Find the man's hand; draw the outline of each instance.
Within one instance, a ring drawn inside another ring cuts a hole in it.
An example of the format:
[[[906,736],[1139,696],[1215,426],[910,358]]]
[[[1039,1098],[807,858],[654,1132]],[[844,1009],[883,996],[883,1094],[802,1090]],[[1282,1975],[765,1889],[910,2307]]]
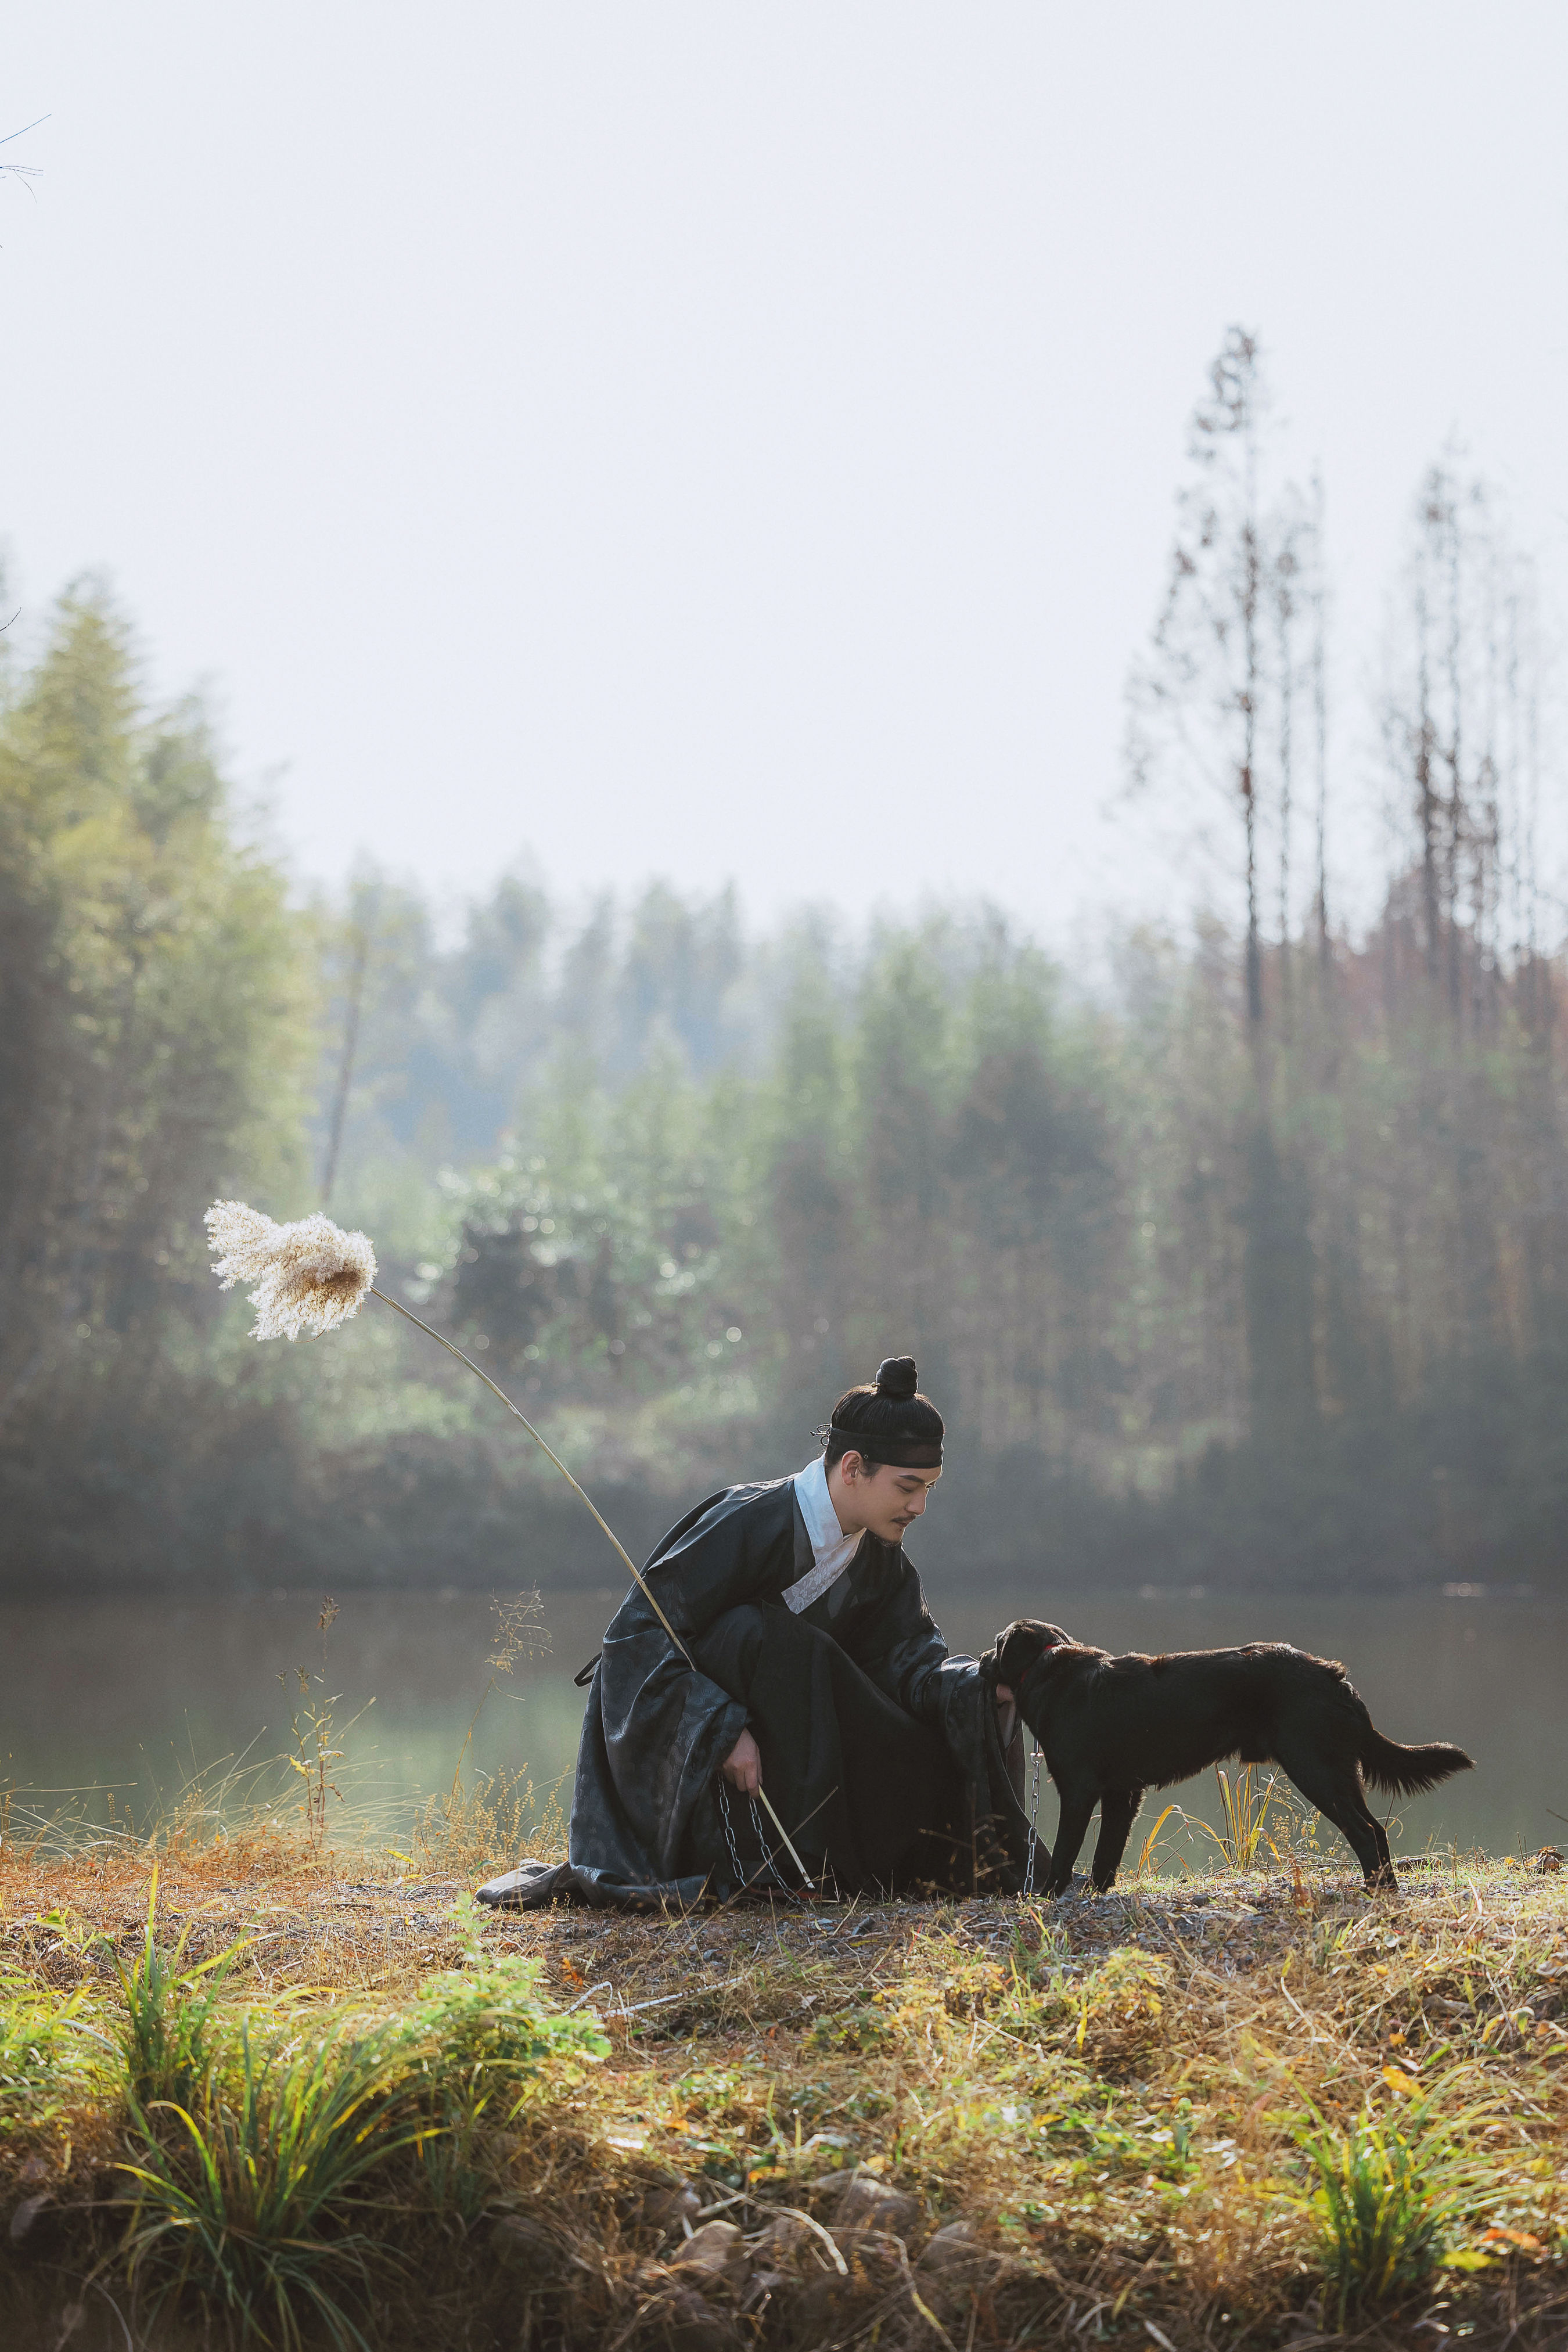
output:
[[[762,1778],[760,1751],[751,1731],[743,1730],[721,1768],[724,1776],[733,1787],[747,1796],[753,1796],[762,1787]]]
[[[995,1687],[995,1699],[999,1707],[1005,1707],[1013,1704],[1015,1696],[1013,1690],[1007,1685],[999,1683]]]

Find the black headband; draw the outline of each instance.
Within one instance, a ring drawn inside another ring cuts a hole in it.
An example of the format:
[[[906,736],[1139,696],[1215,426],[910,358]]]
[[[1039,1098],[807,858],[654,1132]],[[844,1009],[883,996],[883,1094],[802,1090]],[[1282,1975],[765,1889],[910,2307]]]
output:
[[[846,1450],[855,1451],[872,1463],[901,1468],[921,1469],[941,1468],[942,1462],[942,1440],[939,1437],[909,1437],[849,1429],[834,1423],[814,1433],[825,1444],[831,1440],[841,1441]]]

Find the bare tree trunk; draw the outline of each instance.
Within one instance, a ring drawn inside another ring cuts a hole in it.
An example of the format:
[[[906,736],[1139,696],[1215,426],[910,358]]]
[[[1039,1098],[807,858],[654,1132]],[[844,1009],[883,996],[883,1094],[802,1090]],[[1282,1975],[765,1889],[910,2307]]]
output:
[[[1255,1037],[1260,1033],[1263,1016],[1257,838],[1256,745],[1259,693],[1258,625],[1259,552],[1255,505],[1254,461],[1248,424],[1247,512],[1244,533],[1243,625],[1244,629],[1243,756],[1238,782],[1244,811],[1247,911],[1246,982],[1248,1026]]]
[[[1245,810],[1246,870],[1247,917],[1245,967],[1247,1007],[1249,1030],[1255,1037],[1261,1032],[1263,1013],[1256,839],[1256,803],[1251,761],[1246,761],[1240,772],[1240,789]]]
[[[1424,587],[1416,593],[1416,614],[1418,635],[1418,726],[1415,763],[1417,816],[1421,837],[1422,883],[1426,965],[1429,978],[1436,983],[1439,968],[1441,931],[1441,882],[1439,866],[1439,809],[1432,772],[1435,732],[1431,711],[1427,629],[1428,616]]]
[[[1330,925],[1326,878],[1327,778],[1326,593],[1324,584],[1324,492],[1320,479],[1314,481],[1313,563],[1313,627],[1312,683],[1315,731],[1316,841],[1316,911],[1320,971],[1326,976],[1331,966]]]
[[[321,1204],[323,1211],[329,1208],[339,1168],[348,1104],[355,1064],[370,943],[368,927],[356,919],[350,925],[351,956],[346,1001],[344,1036],[321,1185]]]
[[[1450,1014],[1458,1029],[1462,1020],[1461,946],[1458,919],[1458,864],[1465,826],[1465,803],[1462,784],[1462,708],[1461,651],[1462,640],[1460,538],[1458,502],[1450,486],[1445,518],[1447,537],[1448,615],[1447,670],[1450,702],[1449,740],[1445,754],[1449,781],[1446,849],[1447,981]]]
[[[1262,1037],[1263,1008],[1257,831],[1257,741],[1260,698],[1259,625],[1263,575],[1258,481],[1258,391],[1255,342],[1251,337],[1237,337],[1235,348],[1236,375],[1235,415],[1242,436],[1244,497],[1242,543],[1241,611],[1243,650],[1241,704],[1243,739],[1238,783],[1244,812],[1247,911],[1246,988],[1248,1031],[1255,1043]]]
[[[1532,677],[1527,725],[1528,750],[1522,849],[1523,853],[1527,966],[1530,975],[1530,1003],[1529,1024],[1534,1034],[1543,1008],[1538,1008],[1538,889],[1537,854],[1541,773],[1540,703],[1538,681]]]
[[[1290,888],[1293,761],[1292,732],[1294,673],[1291,626],[1295,614],[1291,582],[1297,566],[1292,538],[1289,537],[1277,556],[1275,579],[1279,699],[1279,851],[1278,893],[1281,1009],[1284,1021],[1289,1026],[1292,992]]]

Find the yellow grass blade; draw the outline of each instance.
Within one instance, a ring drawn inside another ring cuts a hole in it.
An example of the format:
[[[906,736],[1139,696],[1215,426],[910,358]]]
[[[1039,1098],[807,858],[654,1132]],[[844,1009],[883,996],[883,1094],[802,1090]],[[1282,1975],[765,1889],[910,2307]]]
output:
[[[1138,1874],[1142,1875],[1150,1869],[1156,1843],[1165,1823],[1173,1814],[1177,1814],[1185,1822],[1186,1817],[1178,1804],[1174,1801],[1164,1807],[1144,1841],[1141,1851],[1137,1866]]]

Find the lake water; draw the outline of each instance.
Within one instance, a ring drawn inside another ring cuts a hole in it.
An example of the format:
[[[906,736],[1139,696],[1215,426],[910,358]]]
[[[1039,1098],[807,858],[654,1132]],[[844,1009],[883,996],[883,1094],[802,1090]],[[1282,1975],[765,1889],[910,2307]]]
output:
[[[142,1817],[223,1759],[277,1757],[296,1743],[291,1725],[303,1706],[328,1696],[346,1734],[331,1738],[347,1751],[333,1769],[346,1805],[372,1810],[395,1835],[412,1801],[449,1788],[496,1647],[490,1603],[473,1593],[349,1593],[325,1640],[325,1680],[302,1696],[297,1672],[322,1673],[316,1597],[14,1605],[0,1607],[0,1768],[12,1792],[14,1830],[26,1815],[77,1808],[103,1820],[113,1790],[115,1809]],[[1111,1649],[1198,1649],[1247,1639],[1279,1639],[1344,1662],[1381,1729],[1395,1739],[1458,1741],[1479,1768],[1402,1807],[1397,1844],[1407,1853],[1434,1841],[1513,1853],[1563,1842],[1568,1813],[1568,1605],[1507,1600],[1315,1601],[1038,1594],[931,1588],[932,1609],[955,1650],[984,1647],[999,1624],[1042,1610],[1084,1639]],[[520,1659],[484,1701],[464,1774],[526,1771],[542,1795],[553,1783],[567,1794],[584,1699],[571,1681],[599,1639],[619,1591],[544,1595],[538,1633],[547,1646]],[[1181,1791],[1181,1802],[1215,1820],[1213,1776]],[[1056,1818],[1048,1783],[1041,1817],[1047,1831]],[[1198,1865],[1206,1852],[1195,1838],[1184,1850]]]

